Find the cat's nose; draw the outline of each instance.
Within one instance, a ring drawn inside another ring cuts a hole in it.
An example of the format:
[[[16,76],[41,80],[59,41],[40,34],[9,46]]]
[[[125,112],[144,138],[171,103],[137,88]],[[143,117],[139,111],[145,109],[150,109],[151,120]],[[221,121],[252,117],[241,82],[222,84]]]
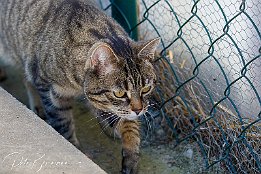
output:
[[[135,109],[131,111],[135,112],[137,115],[139,115],[139,113],[143,110],[141,109]]]
[[[142,101],[140,97],[132,97],[131,100],[131,104],[130,102],[131,108],[131,110],[137,114],[138,115],[139,115],[143,108]]]

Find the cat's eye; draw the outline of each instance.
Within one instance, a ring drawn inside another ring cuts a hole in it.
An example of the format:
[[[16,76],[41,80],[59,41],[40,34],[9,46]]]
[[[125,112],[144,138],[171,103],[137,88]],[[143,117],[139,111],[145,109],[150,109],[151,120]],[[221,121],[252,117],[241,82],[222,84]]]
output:
[[[125,95],[125,91],[115,91],[113,92],[115,96],[115,97],[119,98],[123,98]]]
[[[151,90],[151,86],[146,86],[144,87],[143,87],[141,91],[143,94],[147,93]]]

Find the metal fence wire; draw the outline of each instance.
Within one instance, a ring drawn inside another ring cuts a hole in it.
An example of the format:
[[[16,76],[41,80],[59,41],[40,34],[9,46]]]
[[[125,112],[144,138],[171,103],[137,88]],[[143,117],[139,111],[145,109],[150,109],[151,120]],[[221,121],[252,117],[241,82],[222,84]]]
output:
[[[160,103],[160,115],[162,119],[162,125],[170,137],[178,143],[188,139],[196,141],[204,159],[206,168],[219,164],[224,170],[233,173],[261,173],[260,155],[261,151],[261,111],[261,60],[261,36],[260,32],[261,20],[261,4],[259,0],[138,0],[139,21],[136,25],[132,26],[126,21],[130,35],[137,28],[139,40],[161,37],[161,47],[158,52],[155,64],[159,79],[157,90],[155,97]],[[125,13],[111,0],[110,2],[100,1],[103,8],[107,11],[111,6],[117,9],[124,19]]]

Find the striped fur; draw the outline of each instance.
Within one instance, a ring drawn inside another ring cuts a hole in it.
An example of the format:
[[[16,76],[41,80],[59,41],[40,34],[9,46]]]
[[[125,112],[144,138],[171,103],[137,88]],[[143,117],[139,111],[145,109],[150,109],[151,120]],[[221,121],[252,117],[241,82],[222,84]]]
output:
[[[112,19],[101,12],[85,0],[0,0],[0,48],[0,55],[8,62],[12,61],[23,70],[25,74],[31,109],[38,113],[40,108],[39,103],[36,102],[35,91],[39,94],[42,103],[46,121],[56,130],[76,146],[79,147],[79,143],[76,137],[74,129],[72,110],[72,102],[75,97],[85,95],[92,105],[100,112],[106,112],[116,116],[115,131],[122,140],[123,148],[123,154],[122,173],[137,173],[137,167],[139,156],[139,146],[140,142],[139,131],[139,125],[135,120],[147,110],[149,94],[154,87],[156,76],[151,62],[154,56],[155,49],[159,42],[159,38],[146,42],[135,42],[129,38],[126,32]],[[119,98],[114,93],[118,91],[124,91],[124,96]],[[142,92],[145,86],[150,86],[149,90],[146,94]]]

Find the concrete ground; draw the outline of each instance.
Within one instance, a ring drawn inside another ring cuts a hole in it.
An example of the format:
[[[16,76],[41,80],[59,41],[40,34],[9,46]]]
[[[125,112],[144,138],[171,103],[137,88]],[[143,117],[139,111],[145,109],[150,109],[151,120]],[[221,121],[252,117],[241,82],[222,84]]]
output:
[[[11,174],[20,173],[33,174],[37,173],[50,174],[74,174],[89,173],[106,174],[103,170],[72,145],[24,105],[18,101],[3,89],[0,86],[0,133],[1,137],[0,150],[0,174]]]

